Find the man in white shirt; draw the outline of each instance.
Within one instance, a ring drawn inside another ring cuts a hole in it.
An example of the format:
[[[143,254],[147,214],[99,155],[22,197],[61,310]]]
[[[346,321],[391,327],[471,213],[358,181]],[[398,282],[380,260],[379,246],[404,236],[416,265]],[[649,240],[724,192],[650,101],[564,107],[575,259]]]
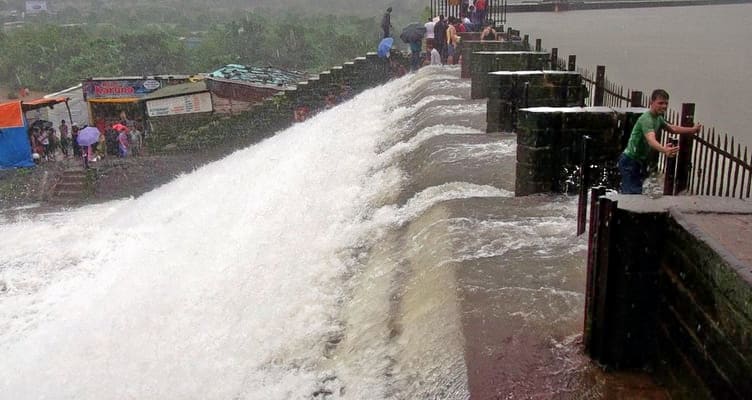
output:
[[[432,48],[431,53],[431,65],[442,65],[441,56],[439,52],[436,48]]]
[[[435,43],[434,42],[434,26],[435,24],[432,18],[429,18],[427,23],[425,23],[426,32],[425,36],[426,40],[426,44],[425,48],[433,48]]]

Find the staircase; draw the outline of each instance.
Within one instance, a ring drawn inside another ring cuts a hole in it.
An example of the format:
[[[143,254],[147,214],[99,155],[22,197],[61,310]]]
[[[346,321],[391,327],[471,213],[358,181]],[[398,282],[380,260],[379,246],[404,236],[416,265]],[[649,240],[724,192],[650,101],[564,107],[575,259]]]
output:
[[[86,185],[86,170],[80,169],[71,169],[63,171],[62,174],[52,190],[52,194],[50,197],[50,202],[61,203],[69,203],[79,201],[84,197]]]

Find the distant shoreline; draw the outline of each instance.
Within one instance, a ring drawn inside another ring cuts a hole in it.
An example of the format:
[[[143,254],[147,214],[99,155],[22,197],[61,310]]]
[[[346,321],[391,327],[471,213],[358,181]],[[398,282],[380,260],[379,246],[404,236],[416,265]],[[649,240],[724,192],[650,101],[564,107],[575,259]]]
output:
[[[697,6],[739,4],[752,3],[752,0],[634,0],[600,1],[572,0],[559,2],[548,0],[543,0],[538,2],[507,4],[506,9],[507,13],[526,12],[548,12],[605,9],[638,8],[664,7]]]

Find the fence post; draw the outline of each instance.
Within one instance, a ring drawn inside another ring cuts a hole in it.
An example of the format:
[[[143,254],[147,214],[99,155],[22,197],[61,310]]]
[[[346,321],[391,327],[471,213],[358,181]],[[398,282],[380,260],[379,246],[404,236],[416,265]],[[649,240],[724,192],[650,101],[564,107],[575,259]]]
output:
[[[614,244],[611,238],[612,234],[611,230],[614,226],[615,213],[618,208],[618,202],[601,196],[598,200],[598,213],[595,225],[595,236],[593,240],[592,263],[587,279],[587,289],[591,290],[585,294],[589,308],[586,310],[585,317],[586,330],[583,334],[583,340],[586,353],[596,360],[607,360],[605,347],[608,343],[609,334],[612,328],[607,324],[608,319],[606,315],[609,310],[607,306],[607,296],[614,296],[609,293],[609,266],[611,255],[611,248]]]
[[[535,51],[538,52],[542,51],[542,39],[538,38],[535,43]]]
[[[690,175],[690,171],[692,167],[691,162],[691,157],[694,138],[692,135],[679,135],[679,151],[676,162],[676,193],[680,193],[687,189]],[[684,127],[693,127],[694,123],[695,103],[682,103],[681,120],[680,126]]]
[[[578,236],[584,233],[585,229],[587,210],[587,194],[589,186],[589,181],[590,169],[588,141],[592,140],[590,136],[584,135],[582,138],[582,157],[580,167],[580,179],[578,203],[577,226],[577,234]]]
[[[529,34],[525,34],[522,39],[524,46],[525,49],[528,50],[530,49],[529,38]]]
[[[642,99],[643,93],[640,91],[633,91],[631,94],[631,106],[634,107],[642,107]]]
[[[676,193],[675,189],[676,167],[676,157],[665,157],[665,172],[663,194],[666,195],[673,195]],[[667,138],[666,143],[671,143],[675,146],[679,145],[677,139]]]
[[[598,65],[596,70],[595,91],[593,99],[593,106],[604,106],[605,84],[605,65]]]
[[[569,55],[568,60],[568,65],[567,67],[568,71],[575,71],[576,67],[576,55]]]
[[[595,256],[594,252],[598,249],[595,242],[597,239],[596,232],[599,221],[598,203],[600,197],[606,194],[606,187],[593,187],[591,191],[590,203],[587,261],[587,277],[586,286],[585,309],[583,323],[584,323],[583,330],[584,338],[583,342],[588,346],[590,342],[592,332],[591,328],[593,324],[591,311],[593,302],[595,278]]]
[[[558,69],[558,48],[552,48],[551,51],[551,70],[555,70],[554,71]]]

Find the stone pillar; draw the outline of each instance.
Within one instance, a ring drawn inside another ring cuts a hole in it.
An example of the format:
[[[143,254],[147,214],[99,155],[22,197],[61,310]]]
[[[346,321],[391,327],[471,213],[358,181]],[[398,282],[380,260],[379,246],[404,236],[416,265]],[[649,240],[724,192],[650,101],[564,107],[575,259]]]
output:
[[[551,192],[555,174],[553,155],[562,122],[562,112],[541,112],[520,110],[517,134],[517,152],[515,190],[515,196],[524,196],[537,193]]]
[[[550,60],[550,55],[546,52],[497,51],[482,51],[473,53],[473,62],[471,66],[471,98],[476,99],[484,98],[488,97],[488,73],[495,71],[529,71],[544,70],[548,68]]]
[[[499,71],[488,73],[488,81],[487,132],[514,131],[517,119],[516,112],[518,108],[527,107],[571,107],[580,105],[584,94],[581,75],[574,71]]]
[[[655,326],[656,314],[658,306],[658,273],[660,265],[660,249],[664,241],[663,228],[666,223],[665,215],[658,213],[631,213],[617,208],[611,199],[602,198],[598,208],[602,211],[610,210],[610,218],[601,220],[596,235],[599,239],[594,254],[593,275],[588,277],[588,290],[592,300],[586,314],[589,328],[585,345],[589,355],[603,364],[618,368],[642,368],[656,351],[656,333],[651,327]]]
[[[564,113],[558,151],[556,157],[560,174],[554,184],[554,191],[573,194],[582,184],[579,177],[586,173],[591,183],[596,182],[607,182],[607,187],[614,188],[618,184],[615,180],[618,175],[617,160],[622,150],[620,146],[620,133],[618,129],[618,115],[614,110],[604,107],[584,107],[582,112],[574,112]],[[589,137],[588,148],[588,154],[582,154],[584,137]],[[588,165],[588,171],[580,171],[581,165]]]
[[[525,48],[522,42],[500,41],[468,41],[462,42],[461,55],[462,59],[461,72],[461,78],[467,79],[471,77],[471,66],[474,62],[473,53],[480,51],[524,51]]]
[[[521,108],[518,112],[517,145],[517,164],[515,190],[515,196],[523,196],[542,192],[576,193],[580,183],[580,164],[589,165],[589,172],[593,182],[608,181],[611,187],[615,186],[613,180],[616,175],[616,161],[621,150],[619,143],[618,119],[615,111],[605,107],[568,107],[564,108],[550,107]],[[582,151],[582,143],[585,136],[591,137],[588,146],[591,150],[586,158]]]

